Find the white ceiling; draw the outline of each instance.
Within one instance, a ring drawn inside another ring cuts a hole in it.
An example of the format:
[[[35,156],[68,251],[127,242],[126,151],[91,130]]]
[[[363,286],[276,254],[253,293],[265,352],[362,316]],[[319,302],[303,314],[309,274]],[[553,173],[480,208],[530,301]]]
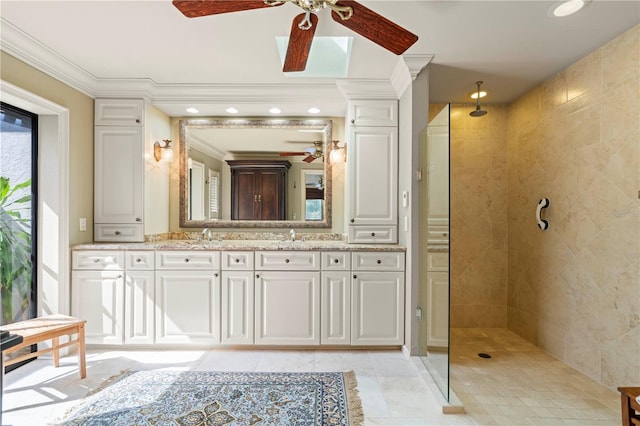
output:
[[[142,95],[171,116],[185,116],[186,106],[197,106],[201,115],[226,116],[225,107],[234,106],[245,116],[269,115],[267,109],[276,104],[285,116],[308,116],[308,107],[319,106],[322,116],[339,116],[345,113],[344,96],[334,79],[287,77],[283,74],[274,37],[288,35],[292,19],[302,10],[292,5],[190,19],[183,16],[169,1],[21,1],[2,0],[0,13],[2,49],[92,96]],[[594,0],[578,14],[564,18],[551,18],[548,12],[554,1],[395,1],[361,1],[366,6],[417,34],[419,41],[407,51],[406,55],[433,55],[430,65],[430,98],[432,102],[468,102],[476,80],[484,80],[488,103],[507,103],[621,33],[640,22],[640,0],[618,1]],[[320,14],[316,36],[354,36],[348,81],[369,82],[389,82],[400,58],[333,21],[324,9]]]

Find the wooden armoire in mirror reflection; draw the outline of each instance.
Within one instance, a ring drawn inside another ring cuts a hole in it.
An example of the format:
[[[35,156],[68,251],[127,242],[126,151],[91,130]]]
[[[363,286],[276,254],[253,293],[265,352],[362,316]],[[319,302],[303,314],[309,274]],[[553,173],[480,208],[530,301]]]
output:
[[[286,220],[286,205],[287,173],[292,164],[287,160],[227,160],[231,173],[231,219],[236,220]]]

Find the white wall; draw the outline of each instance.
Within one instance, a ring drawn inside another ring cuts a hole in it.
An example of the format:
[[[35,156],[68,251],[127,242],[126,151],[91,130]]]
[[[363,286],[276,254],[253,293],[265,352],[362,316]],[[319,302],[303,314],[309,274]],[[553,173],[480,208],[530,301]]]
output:
[[[145,108],[145,130],[144,145],[145,153],[144,228],[145,234],[169,233],[169,163],[163,161],[157,162],[153,156],[153,145],[156,140],[162,144],[163,139],[171,139],[171,133],[170,118],[165,114],[147,102]],[[178,157],[177,148],[174,143],[173,156]]]

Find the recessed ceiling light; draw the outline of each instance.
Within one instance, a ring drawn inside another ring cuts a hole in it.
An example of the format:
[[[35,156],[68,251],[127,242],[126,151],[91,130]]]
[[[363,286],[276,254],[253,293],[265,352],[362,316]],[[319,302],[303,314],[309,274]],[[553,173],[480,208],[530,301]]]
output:
[[[316,107],[313,107],[309,108],[308,112],[311,114],[316,114],[320,113],[320,109]]]
[[[232,114],[236,114],[240,111],[239,110],[233,107],[228,107],[226,110],[227,113]]]
[[[193,107],[190,107],[186,109],[186,112],[194,114],[199,113],[199,110]]]
[[[558,17],[565,17],[573,14],[577,12],[585,6],[590,0],[567,0],[552,6],[552,12],[553,16]]]
[[[283,111],[277,107],[273,107],[269,109],[269,112],[272,114],[279,114]]]
[[[475,100],[476,99],[479,97],[480,98],[484,98],[487,94],[487,92],[486,91],[481,89],[478,97],[478,91],[475,91],[469,94],[470,98]]]

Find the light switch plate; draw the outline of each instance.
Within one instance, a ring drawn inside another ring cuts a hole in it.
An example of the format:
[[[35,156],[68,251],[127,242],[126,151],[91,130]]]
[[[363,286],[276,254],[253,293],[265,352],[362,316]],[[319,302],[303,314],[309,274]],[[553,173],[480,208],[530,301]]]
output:
[[[79,231],[84,232],[87,230],[87,222],[86,218],[80,218],[79,221]]]

